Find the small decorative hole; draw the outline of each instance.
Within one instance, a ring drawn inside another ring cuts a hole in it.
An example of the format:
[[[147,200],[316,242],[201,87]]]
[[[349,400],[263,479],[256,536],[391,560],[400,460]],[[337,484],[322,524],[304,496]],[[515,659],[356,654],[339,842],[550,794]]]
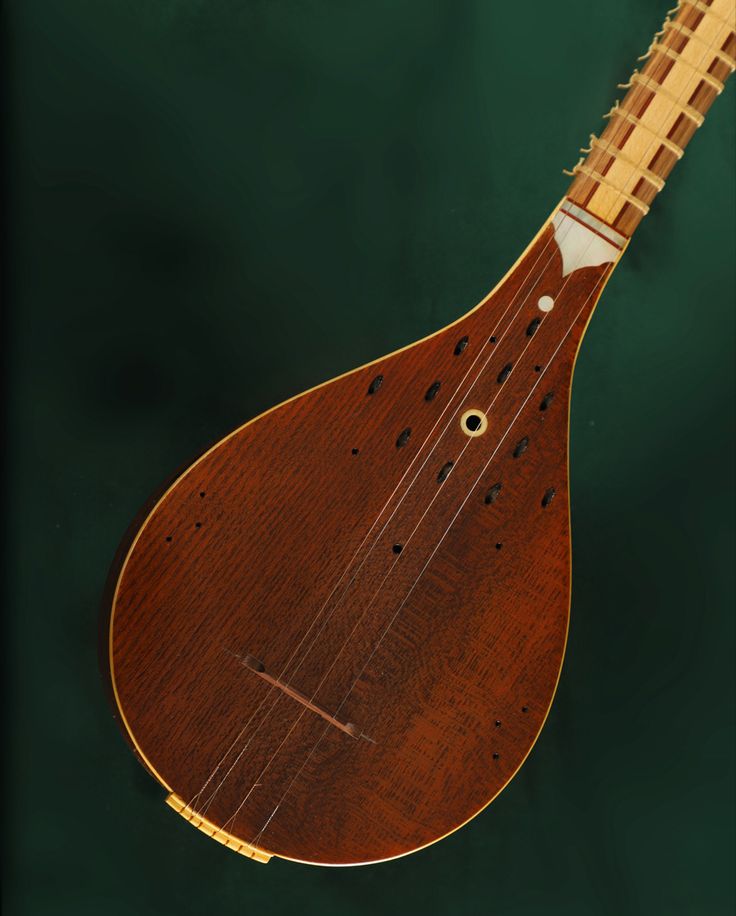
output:
[[[554,498],[556,494],[556,490],[553,486],[545,491],[541,503],[542,507],[546,508]]]
[[[542,367],[540,366],[542,365],[535,365],[534,367],[534,371],[537,372],[541,372]]]
[[[379,390],[382,385],[384,379],[383,375],[379,375],[374,378],[370,385],[368,389],[368,394],[372,395]]]
[[[494,760],[498,760],[500,756],[499,753],[495,752],[494,752],[492,756]]]
[[[168,536],[164,539],[168,542],[172,542],[172,536]]]
[[[396,447],[401,448],[405,446],[409,439],[411,434],[411,428],[407,426],[400,434],[396,442]]]
[[[550,392],[546,394],[541,402],[539,407],[540,411],[546,411],[554,397],[554,392]]]
[[[441,483],[446,480],[450,473],[455,462],[449,461],[440,469],[437,480]]]
[[[429,402],[430,401],[434,400],[441,387],[441,381],[435,381],[428,389],[425,395],[425,400]]]
[[[530,323],[527,328],[526,333],[527,336],[532,337],[540,325],[542,320],[536,316]]]
[[[397,555],[401,553],[403,549],[403,545],[401,544],[394,544],[392,548],[393,552]]]
[[[471,409],[463,413],[460,422],[463,432],[470,437],[476,437],[481,435],[486,431],[488,424],[486,415],[478,409]]]
[[[495,502],[502,488],[501,482],[492,486],[486,495],[484,500],[486,505],[491,504]]]
[[[495,344],[497,340],[496,336],[491,336],[490,339],[490,343]]]
[[[358,455],[359,453],[359,449],[357,448],[352,448],[351,452],[353,456],[354,455]]]
[[[495,545],[495,549],[497,550],[501,550],[503,545],[501,542],[497,542]]]
[[[199,494],[200,498],[204,498],[206,495],[207,494],[203,491],[199,491],[201,492]]]
[[[202,527],[202,523],[199,521],[198,520],[195,524],[195,528],[199,529],[200,528]]]
[[[529,442],[529,438],[525,436],[518,442],[513,452],[513,457],[516,458],[520,457],[528,448]]]
[[[458,342],[454,350],[454,355],[459,356],[467,348],[469,340],[468,336],[463,336]]]
[[[495,720],[495,724],[494,722],[495,727],[501,727],[501,723],[502,724],[500,720]]]
[[[528,706],[522,706],[521,710],[523,714],[528,712]]]
[[[507,363],[503,368],[499,374],[497,378],[498,384],[503,384],[507,379],[511,373],[513,368],[513,363]]]

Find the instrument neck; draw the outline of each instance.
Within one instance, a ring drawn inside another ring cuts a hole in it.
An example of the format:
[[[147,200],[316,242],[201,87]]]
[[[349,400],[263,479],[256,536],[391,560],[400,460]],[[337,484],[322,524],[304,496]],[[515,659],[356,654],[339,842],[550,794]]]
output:
[[[645,63],[623,87],[629,91],[607,114],[608,124],[599,138],[592,134],[589,148],[582,150],[585,155],[570,173],[574,178],[566,198],[628,238],[633,234],[703,120],[706,113],[724,87],[725,81],[736,68],[736,5],[733,0],[681,0],[679,6],[673,10],[642,59]]]

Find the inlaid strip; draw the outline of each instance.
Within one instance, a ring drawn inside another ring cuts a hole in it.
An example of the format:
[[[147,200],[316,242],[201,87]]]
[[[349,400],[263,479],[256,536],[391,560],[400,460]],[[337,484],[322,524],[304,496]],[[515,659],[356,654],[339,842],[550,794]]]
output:
[[[633,195],[625,191],[613,183],[600,173],[585,164],[580,163],[571,171],[575,174],[583,174],[598,183],[605,185],[613,190],[623,199],[640,210],[645,216],[649,211],[649,206],[645,203]]]
[[[560,212],[564,213],[589,227],[596,233],[612,243],[617,247],[622,250],[626,247],[628,240],[626,237],[601,220],[593,214],[576,204],[567,197],[560,206]]]
[[[663,137],[652,127],[644,122],[625,108],[620,105],[618,101],[604,117],[606,119],[616,116],[620,116],[633,125],[647,131],[656,138],[662,145],[676,156],[680,160],[684,154],[684,150],[670,139]]]
[[[652,171],[636,162],[625,154],[621,149],[608,141],[593,135],[591,137],[591,147],[596,147],[608,154],[632,167],[634,171],[654,186],[658,192],[664,188],[665,182],[663,178]]]
[[[725,87],[723,83],[711,74],[703,71],[672,48],[659,42],[654,42],[650,49],[650,53],[660,53],[678,63],[683,64],[697,73],[700,78],[711,86],[720,95]]]
[[[647,76],[636,71],[632,76],[630,82],[626,84],[622,84],[619,88],[629,88],[637,83],[653,93],[658,94],[669,101],[679,111],[694,122],[700,127],[704,122],[704,116],[692,106],[679,100],[676,96],[671,93],[659,83]]]
[[[722,50],[717,50],[711,47],[709,42],[678,20],[668,20],[664,25],[664,30],[675,30],[691,41],[696,41],[706,48],[722,63],[729,67],[731,72],[736,71],[736,59],[732,57],[726,52]]]
[[[565,277],[577,270],[609,263],[616,263],[621,256],[624,248],[615,245],[590,225],[591,215],[585,214],[588,218],[584,221],[567,213],[562,206],[553,218],[555,238],[562,258],[562,276]],[[538,303],[539,309],[545,313],[554,309],[554,299],[549,296],[542,296]]]

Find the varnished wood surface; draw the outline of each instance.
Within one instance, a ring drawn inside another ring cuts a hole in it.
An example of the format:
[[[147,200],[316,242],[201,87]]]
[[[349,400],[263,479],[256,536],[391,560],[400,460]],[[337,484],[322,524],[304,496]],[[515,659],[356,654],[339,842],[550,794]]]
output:
[[[542,726],[558,680],[567,632],[570,590],[567,442],[569,390],[576,349],[610,265],[587,268],[562,279],[560,256],[548,225],[515,269],[481,307],[437,335],[279,406],[220,442],[183,475],[155,506],[115,575],[110,636],[112,679],[128,736],[162,783],[220,827],[268,852],[305,861],[336,864],[375,861],[411,851],[444,836],[478,812],[509,780],[523,761]],[[366,737],[356,738],[339,730],[241,664],[246,653]],[[458,419],[467,408],[487,408],[489,431],[470,441]],[[545,316],[536,305],[541,294],[555,297],[555,308]],[[437,476],[449,460],[455,464],[442,484]],[[537,317],[543,321],[532,338],[526,330]],[[412,432],[402,448],[396,442],[408,427]],[[497,483],[502,485],[492,503],[485,498]],[[439,380],[440,388],[431,401],[425,394]],[[461,382],[482,349],[484,354],[461,386]],[[371,394],[371,384],[380,374],[383,383]],[[228,775],[210,803],[208,795]],[[514,369],[499,383],[508,362]]]
[[[667,21],[662,34],[654,41],[647,61],[639,66],[647,84],[633,82],[618,108],[612,110],[610,119],[600,138],[611,145],[606,151],[594,143],[587,157],[580,161],[587,174],[578,174],[567,193],[570,198],[627,236],[631,236],[659,192],[658,185],[641,173],[643,168],[659,179],[667,180],[678,161],[677,149],[684,150],[698,129],[698,122],[682,110],[686,108],[696,117],[705,115],[717,98],[720,84],[725,84],[736,64],[736,4],[731,0],[704,0],[699,4],[683,1]]]

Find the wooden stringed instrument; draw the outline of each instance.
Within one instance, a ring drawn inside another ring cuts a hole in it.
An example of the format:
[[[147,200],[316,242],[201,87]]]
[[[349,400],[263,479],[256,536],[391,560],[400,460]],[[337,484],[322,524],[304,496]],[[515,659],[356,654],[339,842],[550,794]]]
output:
[[[599,296],[635,231],[736,65],[736,10],[733,0],[681,0],[655,38],[600,136],[593,136],[565,197],[507,275],[477,307],[453,324],[405,348],[288,400],[235,430],[204,453],[148,506],[122,545],[111,574],[105,626],[105,661],[119,725],[141,762],[166,790],[169,805],[207,835],[263,863],[273,855],[315,864],[368,864],[416,851],[456,830],[488,805],[521,767],[545,722],[559,678],[568,629],[571,575],[567,461],[570,389],[576,353]]]

